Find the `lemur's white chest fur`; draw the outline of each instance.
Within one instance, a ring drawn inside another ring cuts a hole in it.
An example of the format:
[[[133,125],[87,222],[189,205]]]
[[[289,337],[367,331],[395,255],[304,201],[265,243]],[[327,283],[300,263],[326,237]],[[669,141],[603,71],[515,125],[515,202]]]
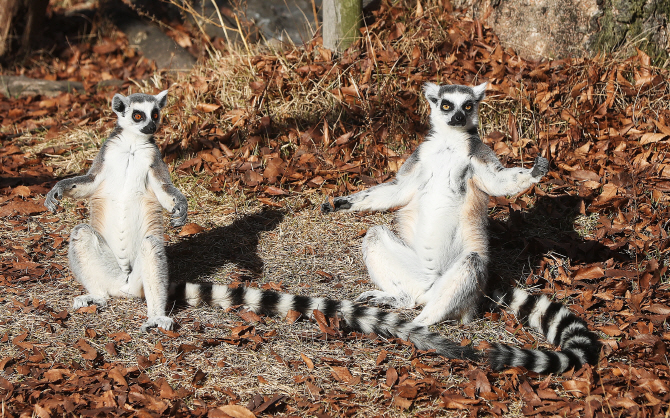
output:
[[[129,273],[135,260],[143,238],[148,235],[161,235],[162,229],[160,213],[162,209],[157,197],[149,187],[149,170],[155,158],[155,145],[144,138],[131,135],[120,134],[109,141],[105,156],[105,164],[101,173],[104,178],[109,180],[102,181],[91,202],[91,206],[102,206],[92,211],[91,221],[103,236],[108,237],[107,242],[122,269]],[[98,213],[108,214],[98,219]]]
[[[459,216],[453,216],[460,213],[465,202],[468,185],[467,180],[472,175],[469,165],[468,149],[462,144],[467,144],[466,138],[460,138],[459,132],[455,132],[455,137],[450,137],[448,141],[430,140],[424,143],[417,151],[417,156],[421,164],[417,180],[420,184],[408,203],[397,212],[397,225],[400,236],[407,245],[412,246],[428,268],[427,274],[439,275],[454,261],[454,257],[444,256],[446,254],[457,254],[456,248],[462,247],[462,223]],[[421,242],[414,242],[417,236],[423,237]]]

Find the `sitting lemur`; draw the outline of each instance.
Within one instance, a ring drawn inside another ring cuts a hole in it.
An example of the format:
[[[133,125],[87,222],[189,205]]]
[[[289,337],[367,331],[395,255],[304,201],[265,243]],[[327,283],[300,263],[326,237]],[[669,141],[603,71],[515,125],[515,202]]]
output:
[[[322,205],[322,212],[345,211],[382,211],[399,207],[397,214],[398,236],[385,226],[376,226],[369,229],[362,244],[363,257],[371,279],[381,289],[364,292],[356,301],[396,308],[412,308],[419,304],[425,306],[413,322],[426,327],[451,318],[467,323],[473,319],[484,304],[484,297],[489,289],[488,262],[487,208],[489,197],[518,194],[541,180],[548,170],[548,160],[538,156],[532,169],[503,167],[491,149],[481,141],[478,131],[478,108],[485,95],[486,83],[473,87],[427,83],[424,92],[430,106],[431,130],[426,139],[405,162],[393,180],[345,197],[338,197]],[[560,304],[550,302],[546,296],[530,295],[519,288],[497,295],[496,301],[546,336],[551,343],[561,346],[562,352],[525,350],[496,343],[489,352],[489,359],[493,367],[520,366],[542,373],[557,373],[585,363],[597,364],[600,344],[596,335],[588,330],[586,323]]]

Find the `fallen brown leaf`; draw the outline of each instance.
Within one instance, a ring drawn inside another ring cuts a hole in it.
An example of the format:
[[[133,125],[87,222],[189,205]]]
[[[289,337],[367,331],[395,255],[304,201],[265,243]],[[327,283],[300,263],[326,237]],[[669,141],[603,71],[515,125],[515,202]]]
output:
[[[203,227],[195,223],[186,223],[188,224],[184,225],[179,233],[179,236],[188,236],[196,234],[204,231]]]

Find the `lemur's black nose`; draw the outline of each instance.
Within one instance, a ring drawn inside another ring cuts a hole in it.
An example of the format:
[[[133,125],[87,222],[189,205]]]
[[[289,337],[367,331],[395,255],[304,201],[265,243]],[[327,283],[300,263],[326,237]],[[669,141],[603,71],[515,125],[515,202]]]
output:
[[[459,111],[453,115],[449,123],[449,125],[456,126],[464,126],[466,122],[466,118],[464,113],[461,111]]]
[[[157,126],[155,122],[151,121],[141,129],[140,132],[144,134],[152,134],[156,132]]]

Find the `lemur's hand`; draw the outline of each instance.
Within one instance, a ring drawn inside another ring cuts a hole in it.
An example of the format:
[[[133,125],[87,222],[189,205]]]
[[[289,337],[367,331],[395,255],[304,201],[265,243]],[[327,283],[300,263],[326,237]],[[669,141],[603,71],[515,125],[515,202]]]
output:
[[[330,203],[330,200],[328,200],[322,204],[321,209],[321,213],[325,214],[351,208],[352,206],[347,197],[337,197],[333,199],[333,204]]]
[[[58,205],[58,200],[62,199],[64,191],[64,188],[61,182],[59,182],[50,190],[46,196],[44,204],[51,212],[56,212]]]
[[[549,168],[549,164],[548,160],[538,155],[535,160],[533,168],[530,175],[536,178],[541,178],[547,174]]]
[[[172,221],[171,219],[170,225],[173,227],[178,227],[182,226],[186,223],[188,210],[188,205],[186,199],[175,199],[175,205],[171,213]]]
[[[321,213],[323,214],[327,214],[335,211],[335,210],[334,206],[330,203],[330,200],[326,200],[321,206]]]

